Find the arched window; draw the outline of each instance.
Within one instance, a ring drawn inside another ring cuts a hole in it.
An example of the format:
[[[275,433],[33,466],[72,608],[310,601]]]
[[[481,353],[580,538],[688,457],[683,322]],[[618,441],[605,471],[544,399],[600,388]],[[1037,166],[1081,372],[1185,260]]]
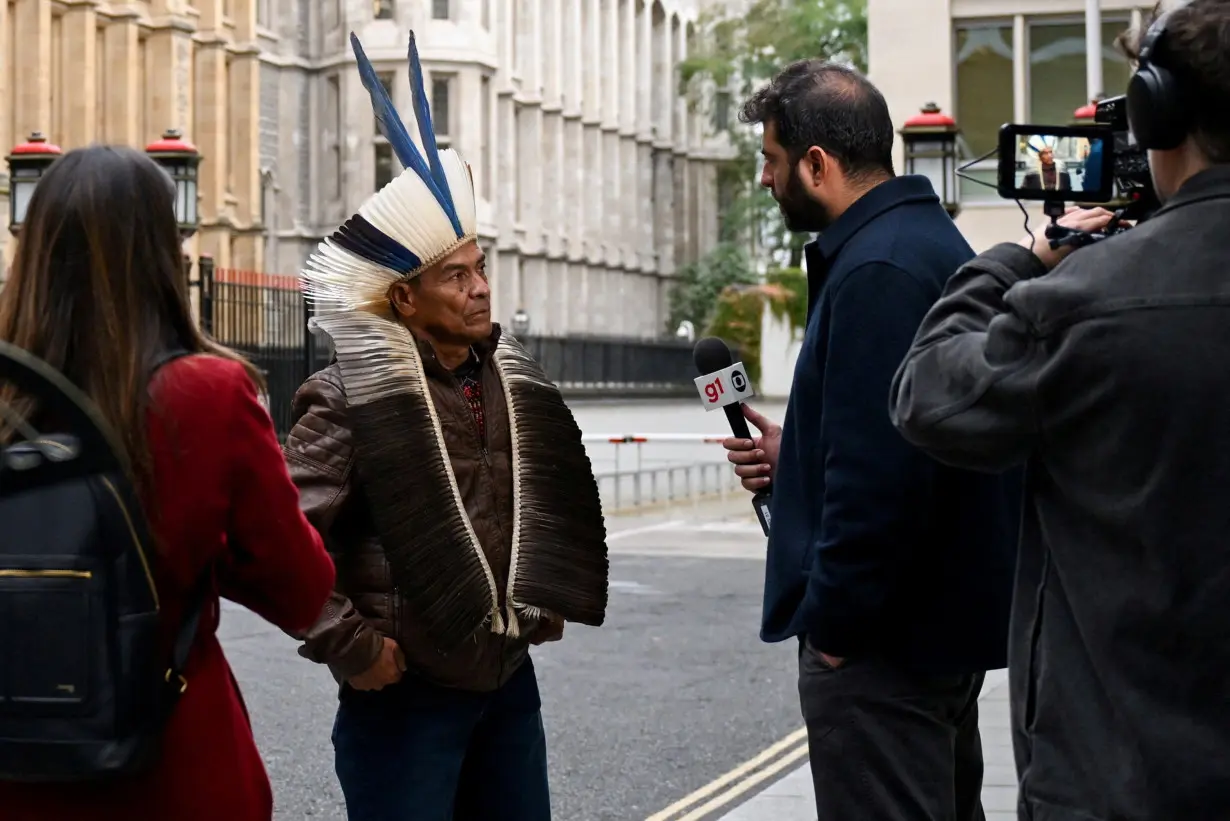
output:
[[[393,19],[395,14],[395,4],[394,0],[373,0],[373,15],[374,19]]]

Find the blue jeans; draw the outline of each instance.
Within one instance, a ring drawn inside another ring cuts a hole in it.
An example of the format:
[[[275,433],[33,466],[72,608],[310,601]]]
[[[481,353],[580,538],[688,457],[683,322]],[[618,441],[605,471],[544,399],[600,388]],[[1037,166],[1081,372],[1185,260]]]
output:
[[[335,769],[345,797],[349,821],[551,821],[545,738],[538,687],[532,664],[528,659],[504,686],[493,693],[474,693],[443,688],[408,675],[397,685],[369,693],[343,688],[332,737],[335,750]]]

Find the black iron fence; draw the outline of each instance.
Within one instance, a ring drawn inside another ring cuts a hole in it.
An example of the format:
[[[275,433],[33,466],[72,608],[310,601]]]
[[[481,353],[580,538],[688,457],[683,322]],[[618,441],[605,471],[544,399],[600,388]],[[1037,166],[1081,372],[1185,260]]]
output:
[[[309,333],[310,308],[300,294],[296,278],[217,268],[207,255],[199,260],[198,275],[192,282],[202,327],[221,343],[244,353],[264,372],[267,384],[269,407],[279,433],[284,436],[292,425],[292,402],[295,391],[308,376],[327,365],[333,355],[326,336]],[[602,397],[689,395],[693,390],[694,369],[691,343],[675,339],[649,340],[580,336],[558,337],[531,336],[521,339],[554,382],[568,395]]]

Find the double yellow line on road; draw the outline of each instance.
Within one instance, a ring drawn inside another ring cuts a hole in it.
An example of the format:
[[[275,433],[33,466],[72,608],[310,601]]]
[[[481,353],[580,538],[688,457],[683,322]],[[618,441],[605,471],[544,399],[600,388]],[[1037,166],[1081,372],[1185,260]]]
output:
[[[774,777],[787,768],[806,758],[808,752],[806,730],[800,729],[774,744],[753,758],[741,764],[717,779],[666,808],[648,817],[645,821],[699,821],[719,809],[728,805],[758,785]]]

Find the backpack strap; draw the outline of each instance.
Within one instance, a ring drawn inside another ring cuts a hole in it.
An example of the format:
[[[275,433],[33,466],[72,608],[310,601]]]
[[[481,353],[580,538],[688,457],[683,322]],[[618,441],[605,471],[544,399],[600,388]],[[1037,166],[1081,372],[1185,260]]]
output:
[[[190,592],[180,625],[176,633],[168,666],[164,676],[165,688],[161,707],[163,719],[169,716],[181,695],[186,691],[188,684],[184,671],[196,640],[203,614],[213,588],[213,576],[212,567],[207,567]],[[151,376],[164,366],[178,359],[192,355],[189,351],[176,347],[161,352],[154,360]]]

